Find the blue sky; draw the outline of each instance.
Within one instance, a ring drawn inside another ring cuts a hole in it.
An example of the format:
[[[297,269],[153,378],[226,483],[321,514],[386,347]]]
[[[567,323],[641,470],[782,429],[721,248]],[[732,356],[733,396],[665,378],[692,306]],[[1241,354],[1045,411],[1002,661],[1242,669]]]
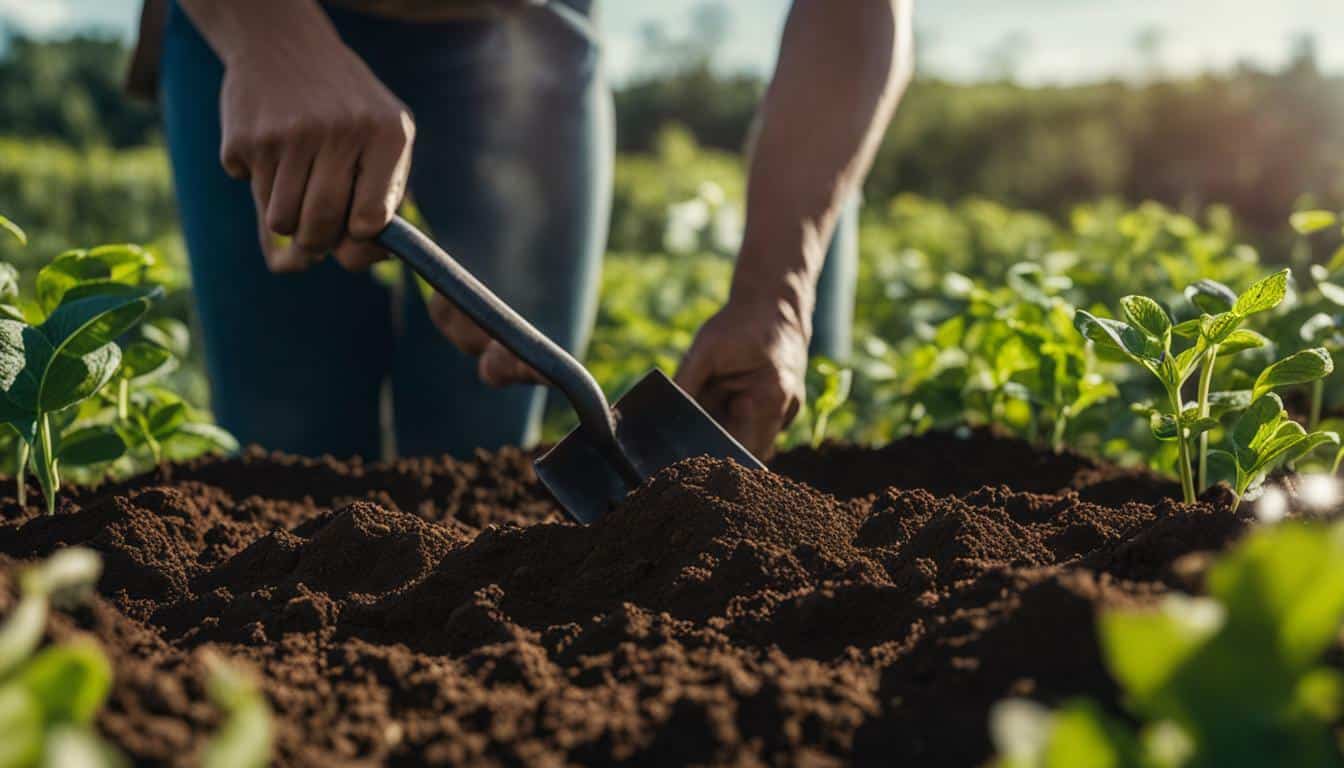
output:
[[[1024,45],[1017,72],[1030,83],[1067,82],[1143,74],[1143,65],[1135,53],[1134,40],[1145,28],[1161,31],[1163,68],[1174,73],[1226,68],[1243,59],[1274,67],[1288,56],[1294,35],[1313,32],[1324,67],[1344,72],[1344,3],[1339,0],[915,0],[921,62],[925,70],[960,79],[975,79],[989,71],[990,54],[1011,37]],[[139,0],[0,0],[0,18],[20,29],[39,34],[58,34],[72,29],[94,27],[130,37],[138,11]],[[608,65],[618,80],[637,66],[639,31],[648,21],[656,21],[675,33],[704,0],[597,0],[608,47]],[[788,0],[729,0],[733,22],[731,35],[719,62],[724,69],[769,72],[776,51],[777,37],[789,4]]]

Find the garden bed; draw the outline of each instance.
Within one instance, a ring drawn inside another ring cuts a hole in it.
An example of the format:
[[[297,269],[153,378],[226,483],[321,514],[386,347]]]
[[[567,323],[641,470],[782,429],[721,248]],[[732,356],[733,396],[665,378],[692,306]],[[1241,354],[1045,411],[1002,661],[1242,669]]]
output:
[[[838,445],[784,454],[771,475],[709,460],[686,461],[659,474],[601,522],[586,529],[566,523],[535,480],[527,455],[510,449],[469,462],[410,460],[374,465],[261,454],[166,467],[130,483],[75,491],[54,518],[4,501],[0,526],[0,614],[12,607],[14,564],[84,543],[105,556],[100,600],[53,620],[54,636],[89,629],[102,641],[116,669],[115,689],[98,725],[140,765],[185,762],[218,722],[204,692],[203,650],[209,647],[254,667],[277,716],[278,764],[325,766],[348,763],[721,764],[981,764],[989,754],[987,713],[992,702],[1014,694],[1049,702],[1084,692],[1114,707],[1116,694],[1099,656],[1092,618],[1099,605],[1138,602],[1197,583],[1204,552],[1222,549],[1246,527],[1217,490],[1196,506],[1171,503],[1175,484],[1148,474],[1100,466],[1076,455],[1038,453],[1019,440],[934,434],[873,450]]]

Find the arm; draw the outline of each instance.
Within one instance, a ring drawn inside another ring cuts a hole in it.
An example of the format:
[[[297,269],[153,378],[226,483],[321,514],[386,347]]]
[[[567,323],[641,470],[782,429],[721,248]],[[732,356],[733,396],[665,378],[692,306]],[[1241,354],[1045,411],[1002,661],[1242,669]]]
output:
[[[221,93],[221,162],[231,177],[250,180],[257,209],[262,248],[273,272],[304,269],[331,251],[344,266],[360,269],[382,255],[370,242],[388,222],[402,198],[415,128],[408,110],[343,42],[316,0],[181,0],[181,5],[226,67]],[[288,246],[277,245],[271,233],[294,237]]]
[[[913,69],[911,0],[795,0],[785,27],[779,60],[763,106],[763,124],[749,172],[745,234],[726,306],[700,330],[678,374],[678,381],[754,452],[767,456],[776,435],[794,416],[801,404],[816,285],[837,217],[846,200],[859,189]]]

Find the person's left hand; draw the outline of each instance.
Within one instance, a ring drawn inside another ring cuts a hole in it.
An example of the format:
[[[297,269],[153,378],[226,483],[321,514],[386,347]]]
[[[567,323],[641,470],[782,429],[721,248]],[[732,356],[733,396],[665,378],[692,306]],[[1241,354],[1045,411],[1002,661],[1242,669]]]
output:
[[[810,334],[796,311],[781,301],[731,300],[701,327],[676,374],[676,381],[753,454],[765,461],[772,456],[775,437],[793,420],[802,405]]]
[[[436,293],[431,297],[428,307],[430,316],[438,329],[462,352],[478,358],[478,375],[483,382],[492,387],[500,388],[518,383],[539,384],[549,384],[542,376],[497,341],[488,336],[479,326],[442,296]]]

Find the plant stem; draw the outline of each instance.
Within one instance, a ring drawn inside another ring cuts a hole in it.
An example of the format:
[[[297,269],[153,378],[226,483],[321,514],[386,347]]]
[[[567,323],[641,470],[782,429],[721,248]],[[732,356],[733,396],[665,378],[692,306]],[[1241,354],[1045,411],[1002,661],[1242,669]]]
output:
[[[45,497],[48,515],[55,515],[56,499],[59,483],[57,463],[53,453],[54,449],[49,414],[43,413],[39,418],[34,468]]]
[[[125,423],[129,418],[129,380],[125,378],[121,378],[118,384],[117,407],[118,419]]]
[[[1320,422],[1323,408],[1324,386],[1324,379],[1318,379],[1313,382],[1310,403],[1310,408],[1307,428],[1308,432],[1315,431]]]
[[[1213,372],[1218,350],[1218,345],[1214,344],[1205,352],[1198,388],[1198,400],[1199,416],[1204,419],[1210,415],[1210,402],[1209,397]],[[1207,429],[1199,434],[1198,463],[1198,490],[1202,492],[1208,487],[1207,460],[1209,435]]]
[[[1191,467],[1190,444],[1186,436],[1184,428],[1180,426],[1181,402],[1179,387],[1168,389],[1169,398],[1177,421],[1177,429],[1179,453],[1179,472],[1181,481],[1183,497],[1186,503],[1194,503],[1196,499]]]
[[[26,479],[27,467],[30,451],[30,446],[21,436],[17,441],[16,468],[16,495],[18,504],[22,507],[26,507]]]
[[[1052,439],[1052,448],[1053,452],[1058,453],[1062,452],[1064,446],[1069,410],[1067,406],[1060,410],[1054,423]]]
[[[828,419],[829,413],[823,411],[818,413],[812,429],[811,440],[811,447],[815,449],[819,448],[823,443],[828,423]]]

